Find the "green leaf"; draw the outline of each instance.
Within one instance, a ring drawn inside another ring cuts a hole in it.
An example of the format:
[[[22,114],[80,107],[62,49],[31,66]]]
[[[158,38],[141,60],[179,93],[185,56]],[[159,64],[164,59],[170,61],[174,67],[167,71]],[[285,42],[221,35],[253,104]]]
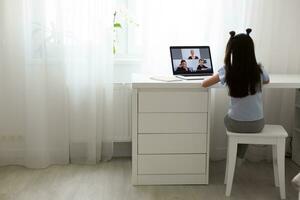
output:
[[[117,47],[113,46],[113,52],[114,56],[116,53],[116,48]]]
[[[115,23],[114,24],[114,28],[122,28],[121,24],[117,22]]]

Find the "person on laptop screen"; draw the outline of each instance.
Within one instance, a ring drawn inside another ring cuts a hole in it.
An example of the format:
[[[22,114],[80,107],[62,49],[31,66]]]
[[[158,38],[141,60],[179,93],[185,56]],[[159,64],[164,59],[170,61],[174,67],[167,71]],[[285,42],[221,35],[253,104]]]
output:
[[[190,50],[190,57],[189,55],[188,59],[199,59],[197,55],[196,57],[194,50]]]
[[[197,70],[198,71],[205,70],[209,68],[204,64],[205,62],[205,60],[201,58],[202,59],[199,59]]]
[[[176,72],[185,73],[190,73],[191,72],[189,68],[188,69],[187,64],[185,60],[181,60],[180,65],[177,67]]]

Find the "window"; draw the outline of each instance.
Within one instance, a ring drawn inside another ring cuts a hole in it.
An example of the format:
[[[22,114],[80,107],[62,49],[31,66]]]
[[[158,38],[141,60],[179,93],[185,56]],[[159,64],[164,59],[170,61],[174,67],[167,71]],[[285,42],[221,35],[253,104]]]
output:
[[[137,0],[115,0],[115,9],[116,17],[115,22],[120,23],[121,28],[116,28],[115,37],[114,35],[115,43],[115,49],[116,47],[115,56],[115,60],[118,62],[128,62],[128,60],[138,60],[141,56],[141,51],[140,51],[142,43],[141,31],[139,19],[140,19],[138,9],[140,5]]]

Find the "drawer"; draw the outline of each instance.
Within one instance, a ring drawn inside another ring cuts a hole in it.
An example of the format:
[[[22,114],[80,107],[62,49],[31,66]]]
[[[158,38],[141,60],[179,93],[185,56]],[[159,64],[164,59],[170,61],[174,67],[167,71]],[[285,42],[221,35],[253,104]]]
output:
[[[138,154],[165,154],[188,153],[205,153],[207,152],[206,148],[207,140],[206,141],[207,135],[205,134],[138,134]]]
[[[138,184],[141,185],[170,185],[195,184],[208,184],[208,174],[169,174],[165,175],[139,175],[137,179],[138,179]]]
[[[208,92],[192,91],[172,91],[164,90],[162,91],[140,91],[138,97],[139,101],[138,105],[138,111],[141,112],[208,112]]]
[[[138,133],[207,133],[207,113],[138,113]]]
[[[296,92],[296,98],[295,103],[296,105],[300,106],[300,89],[297,89]]]
[[[182,155],[138,155],[138,174],[204,174],[206,171],[206,154],[186,154]]]

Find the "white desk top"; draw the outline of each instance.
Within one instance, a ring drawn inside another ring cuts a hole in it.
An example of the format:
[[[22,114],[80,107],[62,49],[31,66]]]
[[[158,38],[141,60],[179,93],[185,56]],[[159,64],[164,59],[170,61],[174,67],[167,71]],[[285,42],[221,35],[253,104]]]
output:
[[[264,87],[271,88],[300,88],[300,74],[270,74],[270,83],[264,86]]]
[[[134,74],[132,77],[132,87],[135,88],[202,88],[201,84],[203,80],[186,80],[171,82],[158,81],[150,79],[150,76],[148,76],[141,74]],[[269,88],[300,88],[300,74],[291,75],[289,74],[283,74],[285,75],[277,74],[270,74],[270,83],[264,86],[264,87]],[[220,84],[215,84],[217,85],[212,86],[212,88],[221,88],[225,87]]]

